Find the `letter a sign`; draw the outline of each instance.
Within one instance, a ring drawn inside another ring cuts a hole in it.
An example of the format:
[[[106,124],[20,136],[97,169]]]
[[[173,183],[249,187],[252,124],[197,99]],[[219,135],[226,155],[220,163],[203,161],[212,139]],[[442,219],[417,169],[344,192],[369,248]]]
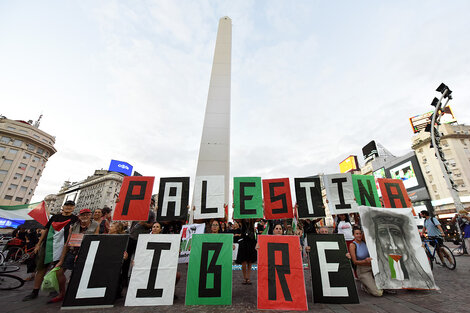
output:
[[[296,236],[287,236],[259,235],[258,266],[258,309],[293,310],[308,310],[304,278],[303,267],[301,258],[299,238]]]

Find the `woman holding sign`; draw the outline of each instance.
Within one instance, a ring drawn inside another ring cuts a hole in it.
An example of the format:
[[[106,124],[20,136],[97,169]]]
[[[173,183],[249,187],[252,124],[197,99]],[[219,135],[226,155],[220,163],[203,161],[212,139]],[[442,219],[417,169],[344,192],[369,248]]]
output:
[[[241,284],[248,285],[252,284],[250,278],[252,263],[255,263],[257,259],[257,251],[255,250],[256,244],[254,222],[253,220],[241,220],[239,224],[241,224],[241,235],[238,240],[239,248],[236,263],[242,265],[242,271],[244,280]]]
[[[374,277],[372,271],[371,262],[371,258],[368,251],[367,246],[363,239],[363,233],[361,229],[355,228],[353,233],[354,235],[354,241],[350,245],[349,249],[353,263],[357,266],[356,272],[358,277],[362,284],[361,287],[364,291],[374,296],[379,297],[383,295],[383,290],[377,288]]]

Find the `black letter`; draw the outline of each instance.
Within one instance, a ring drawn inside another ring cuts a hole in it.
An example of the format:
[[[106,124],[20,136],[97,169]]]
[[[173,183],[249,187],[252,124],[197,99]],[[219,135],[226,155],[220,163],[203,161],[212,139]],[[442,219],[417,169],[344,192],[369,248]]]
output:
[[[129,207],[131,200],[143,200],[145,197],[145,193],[147,185],[147,181],[130,181],[129,184],[124,203],[122,213],[122,215],[127,215]],[[132,195],[135,186],[140,186],[140,193],[137,195]]]
[[[360,197],[360,201],[361,205],[366,205],[366,197],[370,205],[376,207],[377,205],[373,192],[372,185],[370,180],[367,180],[368,189],[367,191],[361,180],[357,180]]]
[[[286,194],[284,193],[280,195],[275,196],[274,193],[274,188],[279,187],[284,187],[284,182],[275,182],[273,183],[269,183],[270,197],[271,203],[273,203],[280,200],[282,201],[282,208],[277,209],[273,209],[272,212],[274,214],[286,213],[288,212]]]
[[[199,297],[221,297],[221,277],[222,265],[216,265],[217,260],[223,245],[223,243],[203,243],[202,246],[199,283],[199,288],[198,293]],[[207,288],[207,276],[211,272],[214,276],[213,281],[214,283],[213,288]],[[208,266],[209,251],[214,251],[212,258]]]
[[[403,208],[406,208],[407,206],[406,202],[398,183],[384,183],[385,186],[387,194],[390,200],[390,204],[392,208],[397,208],[395,203],[395,199],[399,199],[401,203]],[[393,194],[391,188],[392,187],[396,188],[397,194]]]
[[[158,288],[157,290],[155,287],[155,283],[157,276],[158,268],[162,250],[170,250],[171,243],[148,242],[147,247],[148,250],[154,250],[154,253],[151,266],[148,283],[147,285],[147,289],[138,289],[136,294],[136,298],[155,297],[162,297],[163,289]]]
[[[336,209],[350,209],[351,207],[351,205],[345,203],[344,198],[344,196],[342,184],[343,182],[347,182],[347,178],[343,177],[344,178],[338,178],[332,179],[332,183],[337,183],[338,185],[338,191],[340,203],[341,204],[335,205]]]
[[[207,187],[207,181],[204,181],[203,179],[202,183],[201,202],[201,212],[202,214],[211,213],[217,213],[217,208],[206,208]]]
[[[256,214],[256,209],[246,209],[245,206],[245,201],[251,200],[254,197],[251,195],[245,195],[245,188],[250,187],[254,187],[256,186],[255,182],[240,182],[240,214]]]
[[[284,297],[286,301],[292,301],[292,299],[288,286],[285,275],[290,274],[289,255],[289,248],[287,243],[268,243],[268,300],[277,300],[276,283],[276,271],[278,275],[279,280]],[[275,258],[275,251],[281,251],[282,255],[282,265],[276,265]]]

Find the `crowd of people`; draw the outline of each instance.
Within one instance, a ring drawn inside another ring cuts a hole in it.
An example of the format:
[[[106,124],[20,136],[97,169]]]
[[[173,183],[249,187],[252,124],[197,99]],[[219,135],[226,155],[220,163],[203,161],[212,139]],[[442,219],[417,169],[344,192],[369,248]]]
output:
[[[156,222],[155,201],[152,199],[147,221],[128,222],[112,222],[110,208],[105,208],[92,210],[88,209],[80,210],[78,216],[73,214],[75,206],[74,201],[65,201],[61,213],[51,217],[44,229],[36,231],[17,230],[15,236],[24,241],[34,257],[28,264],[28,272],[35,272],[33,289],[31,293],[24,297],[23,302],[37,298],[44,276],[48,270],[57,267],[56,273],[59,284],[59,291],[57,295],[49,300],[48,303],[61,302],[65,296],[66,284],[66,270],[73,270],[80,246],[76,244],[76,236],[88,234],[129,234],[129,239],[127,248],[124,255],[119,288],[117,297],[121,296],[122,289],[127,287],[129,282],[129,272],[136,249],[138,235],[143,234],[179,234],[184,222]],[[382,296],[384,291],[377,288],[371,266],[371,260],[360,224],[359,214],[340,214],[335,217],[334,229],[330,229],[322,224],[318,225],[321,219],[302,219],[295,224],[290,220],[283,220],[245,219],[229,222],[227,218],[195,221],[195,223],[205,223],[205,233],[233,233],[233,243],[238,245],[238,251],[235,262],[241,265],[243,279],[242,284],[251,285],[252,264],[257,262],[257,236],[262,234],[275,235],[298,235],[303,258],[310,250],[305,237],[312,233],[324,234],[335,233],[343,235],[347,245],[348,252],[346,256],[350,259],[355,275],[360,282],[364,291],[374,296]],[[49,251],[46,242],[51,226],[57,224],[63,225],[63,248],[59,251]],[[441,237],[443,231],[436,218],[430,220],[428,211],[423,211],[422,214],[426,219],[423,230],[434,236]],[[467,238],[470,238],[470,229],[465,228]],[[182,275],[178,271],[177,278],[177,283]],[[469,220],[468,215],[464,215],[462,219]]]

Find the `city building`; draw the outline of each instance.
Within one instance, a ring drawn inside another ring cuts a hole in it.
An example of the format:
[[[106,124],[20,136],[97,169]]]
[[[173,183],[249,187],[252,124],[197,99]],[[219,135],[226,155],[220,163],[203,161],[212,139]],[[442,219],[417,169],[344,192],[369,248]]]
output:
[[[55,137],[39,129],[40,118],[33,125],[33,121],[28,121],[12,120],[0,115],[0,205],[17,205],[28,204],[33,196],[46,164],[48,160],[56,151],[54,147],[55,141]]]
[[[115,207],[115,202],[121,188],[124,174],[116,172],[111,172],[107,170],[95,170],[94,174],[79,182],[73,182],[65,181],[59,192],[55,195],[47,195],[48,207],[52,215],[59,213],[64,202],[68,200],[73,200],[76,204],[75,211],[76,215],[81,209],[86,208],[93,210],[99,208],[108,207],[112,209]]]
[[[442,134],[440,144],[444,153],[445,162],[451,172],[450,176],[456,185],[460,199],[466,209],[469,210],[470,204],[470,126],[454,124],[442,124],[439,129]],[[443,177],[443,173],[435,154],[435,150],[430,145],[430,133],[422,130],[412,137],[412,147],[415,152],[431,197],[431,202],[436,215],[440,218],[445,218],[454,215],[456,211],[452,197]]]

